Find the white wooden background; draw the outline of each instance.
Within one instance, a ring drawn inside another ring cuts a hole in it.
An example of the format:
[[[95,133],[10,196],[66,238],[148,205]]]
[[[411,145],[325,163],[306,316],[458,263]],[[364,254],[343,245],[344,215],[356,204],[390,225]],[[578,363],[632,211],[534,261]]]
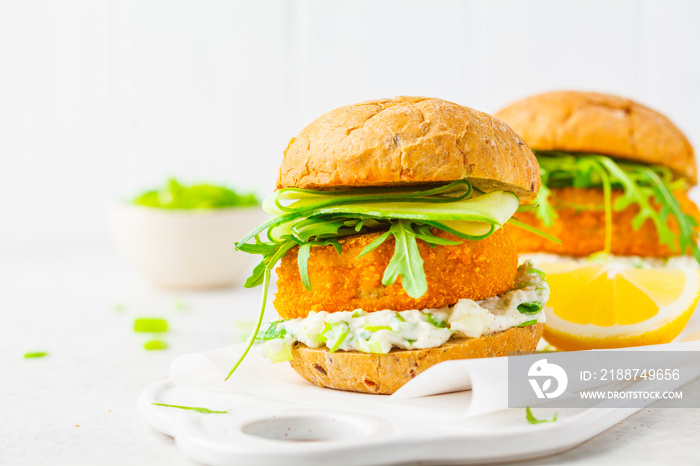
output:
[[[109,237],[107,214],[110,203],[157,184],[171,174],[187,181],[207,180],[227,183],[264,194],[272,189],[278,163],[287,141],[316,116],[338,106],[373,98],[398,95],[437,96],[492,113],[515,98],[546,90],[569,88],[610,92],[635,98],[668,114],[699,145],[700,125],[694,113],[700,106],[700,2],[689,0],[558,1],[554,0],[438,1],[191,0],[0,0],[0,247],[71,242],[107,242]]]

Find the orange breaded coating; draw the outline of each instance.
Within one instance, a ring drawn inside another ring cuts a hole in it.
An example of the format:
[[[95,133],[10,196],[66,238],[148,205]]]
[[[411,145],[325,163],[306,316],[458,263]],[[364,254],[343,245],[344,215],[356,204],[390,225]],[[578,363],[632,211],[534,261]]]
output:
[[[364,234],[341,239],[342,252],[339,256],[333,246],[312,247],[308,267],[312,290],[307,290],[302,284],[297,263],[297,247],[289,251],[277,269],[278,281],[274,305],[281,318],[305,318],[310,311],[338,312],[359,309],[369,312],[388,309],[398,311],[414,309],[437,308],[454,304],[461,298],[482,299],[500,294],[512,288],[518,264],[518,258],[515,245],[509,236],[501,229],[484,240],[474,241],[465,240],[462,244],[431,247],[419,239],[418,246],[423,261],[428,287],[427,293],[418,299],[413,299],[403,290],[400,277],[393,285],[385,286],[381,283],[384,272],[394,252],[394,240],[391,236],[380,246],[362,257],[357,257],[365,246],[374,240],[380,233]],[[454,236],[438,230],[433,230],[436,236],[457,240]]]
[[[604,250],[605,232],[604,193],[602,189],[588,188],[563,188],[552,189],[551,202],[559,218],[548,228],[531,212],[517,214],[518,219],[554,236],[562,240],[560,245],[539,236],[516,227],[507,227],[509,233],[517,245],[519,253],[542,252],[575,256],[584,256]],[[638,206],[633,205],[619,212],[612,211],[612,231],[611,254],[628,256],[626,255],[657,257],[679,256],[681,252],[660,244],[656,228],[651,220],[646,220],[638,231],[633,228],[632,221],[639,211]],[[697,220],[700,219],[698,208],[687,196],[685,192],[678,191],[673,193],[680,204],[682,210]],[[679,230],[675,218],[669,216],[667,223],[674,234],[678,234]],[[566,205],[598,206],[598,210],[580,210]],[[623,192],[615,189],[612,194],[612,204]],[[658,203],[651,202],[658,211],[662,208]]]

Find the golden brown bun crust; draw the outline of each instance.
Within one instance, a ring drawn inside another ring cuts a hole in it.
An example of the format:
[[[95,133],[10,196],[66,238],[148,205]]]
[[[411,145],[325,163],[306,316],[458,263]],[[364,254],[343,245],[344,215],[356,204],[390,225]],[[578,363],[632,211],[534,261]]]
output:
[[[520,253],[541,252],[575,256],[584,256],[604,250],[605,232],[604,210],[579,210],[564,206],[563,202],[579,204],[594,207],[604,205],[604,195],[601,189],[562,188],[552,190],[551,199],[552,205],[559,217],[551,227],[547,227],[531,212],[517,214],[520,220],[553,235],[563,241],[560,245],[517,227],[507,227],[508,232],[514,240]],[[612,218],[612,254],[657,257],[668,257],[681,255],[679,251],[660,244],[656,229],[651,220],[646,220],[638,231],[633,229],[632,221],[639,211],[637,206],[633,205],[619,212],[613,211]],[[688,198],[685,192],[677,191],[673,193],[685,213],[700,221],[700,213],[697,206]],[[678,234],[678,226],[674,218],[669,217],[667,224],[674,233]],[[612,204],[621,195],[621,191],[613,191]],[[657,210],[662,209],[658,203],[652,203]]]
[[[403,289],[400,276],[393,285],[385,286],[381,283],[385,269],[394,253],[394,240],[391,236],[380,246],[364,256],[357,258],[364,247],[373,241],[380,233],[358,235],[339,240],[342,246],[342,254],[338,255],[333,246],[313,247],[307,264],[312,290],[307,290],[302,284],[297,263],[298,248],[292,249],[285,255],[276,271],[278,276],[274,305],[281,318],[305,318],[310,311],[340,312],[361,309],[370,312],[388,309],[399,311],[414,309],[437,308],[454,304],[461,298],[482,299],[503,293],[512,288],[518,265],[517,249],[511,238],[500,229],[486,239],[475,241],[465,241],[461,244],[430,247],[419,239],[418,244],[428,284],[428,291],[418,299],[411,298]],[[435,228],[432,232],[437,236],[454,240],[459,239]]]
[[[631,100],[611,95],[590,92],[560,91],[535,95],[513,103],[496,114],[519,134],[533,150],[553,150],[601,154],[642,163],[666,166],[695,184],[697,180],[697,171],[693,147],[683,133],[665,116],[651,109]]]
[[[298,374],[310,382],[323,387],[376,394],[391,394],[427,368],[440,362],[448,360],[506,356],[511,352],[528,353],[533,352],[542,335],[544,324],[538,324],[520,328],[516,327],[498,333],[477,338],[468,338],[454,339],[437,348],[410,350],[393,350],[386,354],[375,354],[352,351],[340,351],[332,353],[325,347],[314,349],[297,342],[293,349],[293,359],[290,364]]]
[[[377,186],[446,182],[468,178],[475,186],[487,191],[503,189],[515,192],[524,202],[534,199],[540,185],[539,168],[535,157],[519,136],[504,123],[484,113],[436,98],[412,97],[399,97],[392,99],[381,99],[338,108],[316,119],[291,141],[285,152],[277,183],[278,188],[294,187],[316,189]]]

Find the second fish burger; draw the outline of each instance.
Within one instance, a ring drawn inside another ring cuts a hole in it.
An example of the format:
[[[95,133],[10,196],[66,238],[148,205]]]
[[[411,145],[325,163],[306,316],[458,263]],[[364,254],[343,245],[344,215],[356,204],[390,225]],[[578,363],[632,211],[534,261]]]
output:
[[[429,366],[444,360],[506,355],[510,352],[533,352],[542,333],[543,307],[550,294],[542,273],[527,263],[518,266],[517,248],[502,226],[507,222],[519,224],[512,216],[536,196],[540,186],[539,165],[526,143],[504,123],[484,113],[436,98],[403,97],[365,102],[336,109],[315,120],[289,143],[280,168],[276,192],[265,201],[264,210],[273,217],[237,244],[238,249],[264,257],[245,286],[263,285],[266,294],[274,266],[279,262],[275,308],[282,319],[256,328],[257,340],[273,362],[286,361],[304,378],[323,387],[372,393],[391,393]]]

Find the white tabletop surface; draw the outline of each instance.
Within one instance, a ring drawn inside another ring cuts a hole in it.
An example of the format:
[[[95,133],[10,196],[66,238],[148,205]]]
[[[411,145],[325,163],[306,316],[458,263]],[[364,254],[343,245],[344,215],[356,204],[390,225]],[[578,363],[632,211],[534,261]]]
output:
[[[0,335],[0,465],[193,465],[179,450],[170,438],[151,430],[136,413],[136,397],[148,385],[167,376],[169,362],[178,355],[226,346],[238,341],[237,322],[249,321],[256,311],[260,291],[237,288],[208,292],[170,292],[153,290],[125,267],[109,245],[58,244],[35,247],[4,247],[0,251],[1,314]],[[700,437],[700,409],[647,409],[571,451],[527,464],[580,464],[613,465],[700,464],[697,442]],[[150,336],[132,332],[134,318],[149,316],[166,318],[172,328],[161,338],[169,343],[169,348],[161,351],[145,351],[142,345]],[[48,351],[50,356],[37,359],[23,359],[23,353],[31,351]],[[700,398],[700,382],[695,381],[685,392]]]

